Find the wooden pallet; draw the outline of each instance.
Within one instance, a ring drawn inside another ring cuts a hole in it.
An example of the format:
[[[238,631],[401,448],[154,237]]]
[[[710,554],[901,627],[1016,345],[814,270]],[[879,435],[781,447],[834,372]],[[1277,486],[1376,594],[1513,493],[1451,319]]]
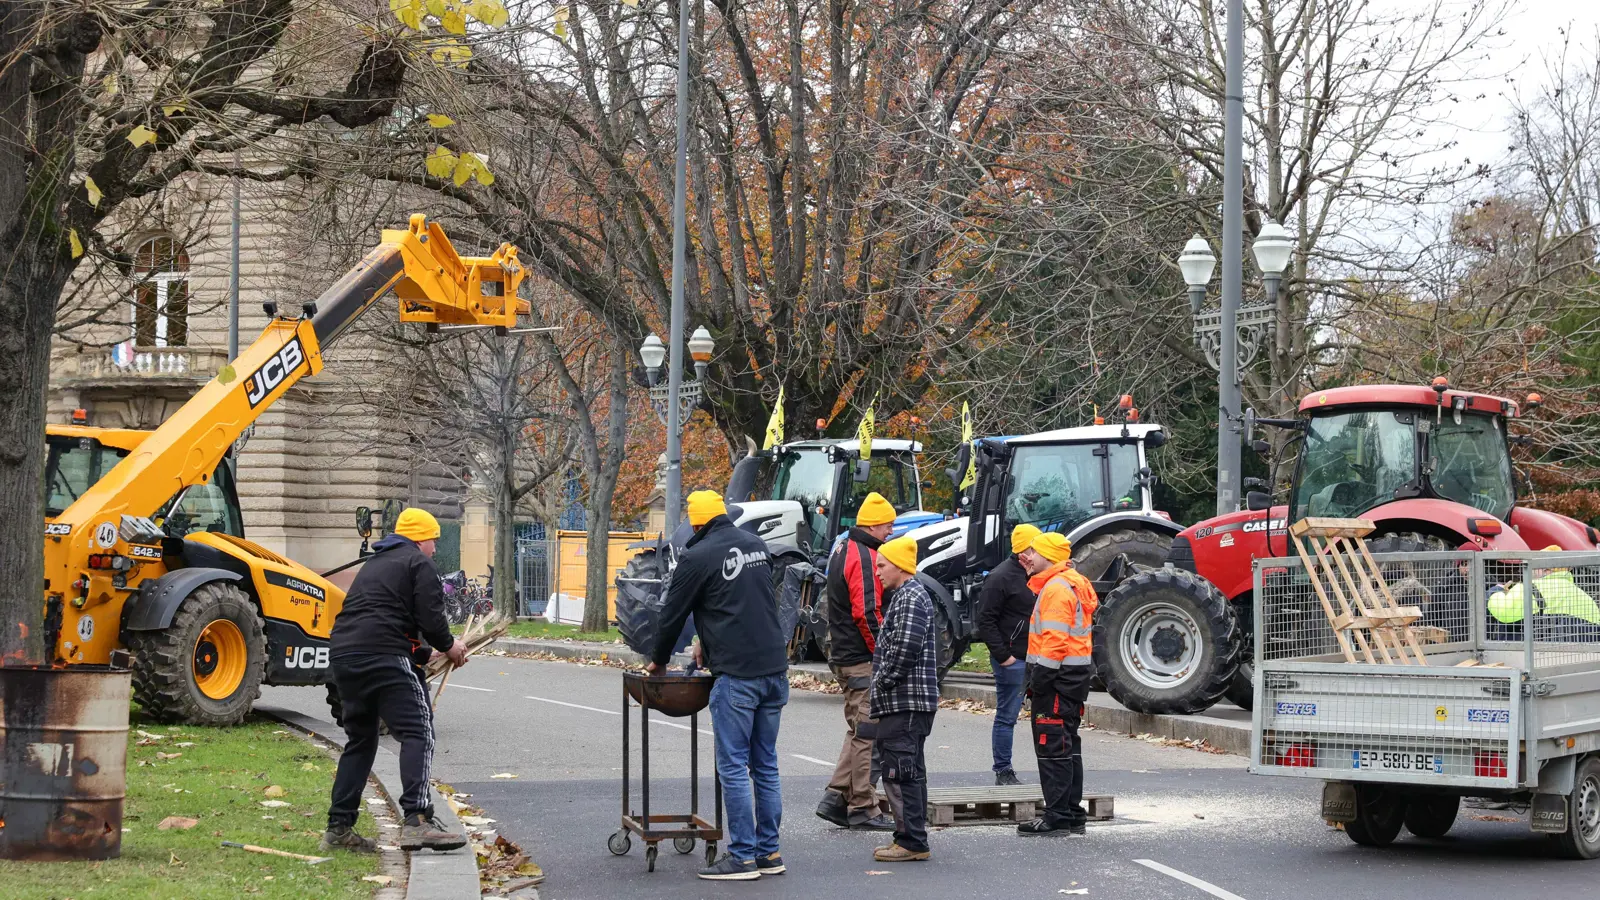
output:
[[[1027,822],[1035,819],[1043,805],[1042,789],[1037,785],[991,786],[930,789],[928,793],[928,823],[933,826],[988,825]],[[1114,799],[1111,794],[1084,794],[1084,801],[1090,820],[1111,820],[1114,814]]]
[[[1375,529],[1374,523],[1365,520],[1309,517],[1289,527],[1300,559],[1347,662],[1357,662],[1357,649],[1366,663],[1429,665],[1420,643],[1445,640],[1444,629],[1414,625],[1423,617],[1420,607],[1398,605],[1363,539]]]

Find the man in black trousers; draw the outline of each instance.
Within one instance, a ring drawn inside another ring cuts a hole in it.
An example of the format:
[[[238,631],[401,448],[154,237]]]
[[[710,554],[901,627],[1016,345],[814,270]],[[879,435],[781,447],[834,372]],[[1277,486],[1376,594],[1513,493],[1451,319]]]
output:
[[[322,848],[375,853],[375,842],[354,832],[378,746],[380,717],[401,744],[400,763],[403,791],[398,801],[405,818],[397,843],[404,850],[452,850],[466,845],[466,836],[445,830],[433,813],[429,772],[434,744],[431,707],[418,663],[434,653],[445,653],[456,667],[466,664],[468,646],[451,634],[445,612],[442,585],[432,557],[441,529],[436,519],[424,510],[412,507],[401,512],[393,533],[379,541],[355,578],[338,615],[330,638],[333,682],[341,702],[347,743],[339,760]]]

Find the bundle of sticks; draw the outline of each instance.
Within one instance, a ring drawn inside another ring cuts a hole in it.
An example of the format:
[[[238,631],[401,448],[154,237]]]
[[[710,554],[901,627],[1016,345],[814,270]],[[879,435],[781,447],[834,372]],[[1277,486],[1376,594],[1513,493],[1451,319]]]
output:
[[[467,646],[469,656],[496,640],[507,632],[511,620],[494,612],[484,616],[470,615],[460,638]],[[438,685],[431,703],[435,709],[446,684],[455,667],[445,655],[441,654],[431,659],[425,667],[426,678],[431,682],[437,679]]]

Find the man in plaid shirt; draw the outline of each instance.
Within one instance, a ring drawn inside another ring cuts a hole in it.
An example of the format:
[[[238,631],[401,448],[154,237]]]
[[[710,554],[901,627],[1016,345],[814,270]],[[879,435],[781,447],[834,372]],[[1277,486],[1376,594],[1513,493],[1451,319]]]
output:
[[[933,603],[925,587],[914,578],[917,559],[916,542],[907,536],[880,545],[876,570],[886,595],[874,653],[870,705],[870,716],[878,721],[876,741],[881,755],[882,775],[896,821],[893,843],[875,850],[874,859],[884,862],[928,860],[930,856],[926,827],[927,781],[924,748],[938,706],[937,641]]]

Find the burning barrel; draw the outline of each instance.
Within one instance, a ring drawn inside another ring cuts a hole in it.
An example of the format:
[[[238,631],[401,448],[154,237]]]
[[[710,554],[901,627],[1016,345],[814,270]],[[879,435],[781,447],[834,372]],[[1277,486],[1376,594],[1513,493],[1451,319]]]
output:
[[[39,861],[110,859],[119,856],[124,799],[131,674],[127,669],[77,664],[69,668],[0,667],[0,859]]]

